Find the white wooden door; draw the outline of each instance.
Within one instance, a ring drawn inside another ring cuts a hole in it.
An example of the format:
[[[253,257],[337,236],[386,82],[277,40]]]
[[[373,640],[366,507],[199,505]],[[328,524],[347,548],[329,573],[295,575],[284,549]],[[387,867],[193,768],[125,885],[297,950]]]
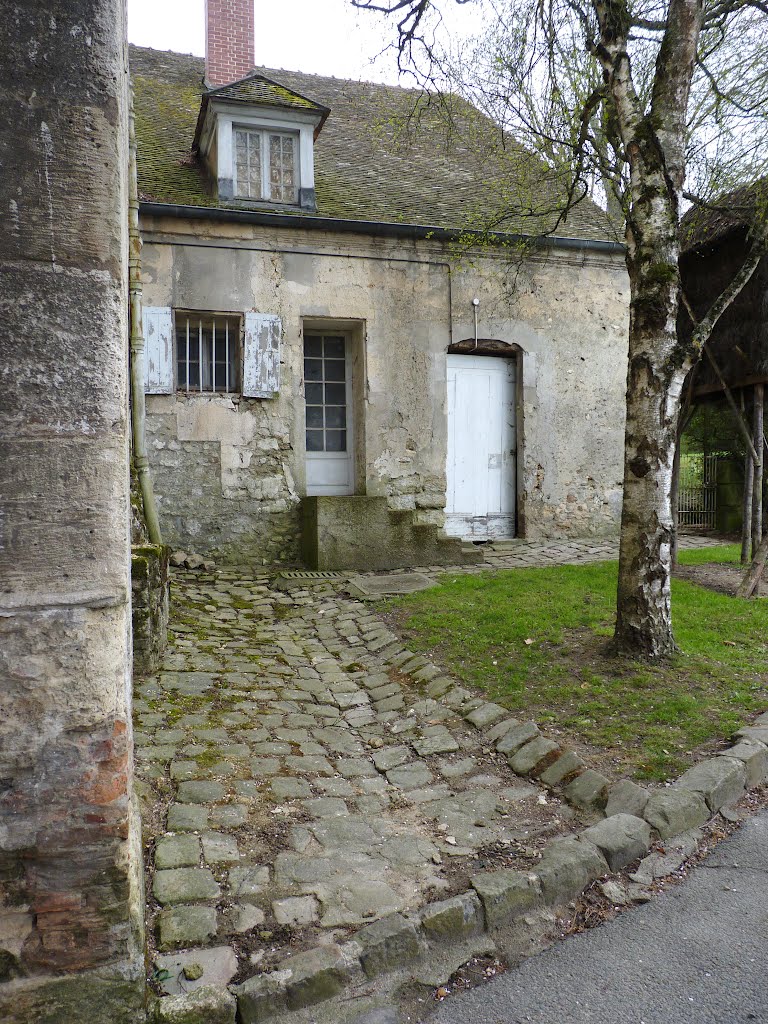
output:
[[[306,482],[308,495],[342,495],[354,493],[351,381],[351,364],[348,341],[344,336],[332,335],[306,334],[304,341],[304,376],[306,431]]]
[[[447,355],[448,404],[448,433],[446,533],[464,539],[483,540],[514,536],[516,483],[515,360],[483,356]]]

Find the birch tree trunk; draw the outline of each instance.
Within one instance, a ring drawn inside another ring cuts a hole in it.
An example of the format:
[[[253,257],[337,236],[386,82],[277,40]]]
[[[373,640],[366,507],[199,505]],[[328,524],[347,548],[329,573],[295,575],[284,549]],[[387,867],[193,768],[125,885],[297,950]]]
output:
[[[679,261],[679,227],[686,162],[686,112],[702,18],[702,0],[670,0],[664,33],[657,58],[650,108],[646,110],[636,94],[628,52],[630,18],[624,0],[593,0],[602,38],[596,50],[613,103],[630,170],[632,201],[626,221],[627,261],[631,295],[628,364],[623,503],[614,643],[618,652],[653,659],[664,658],[676,650],[671,621],[670,582],[673,527],[671,485],[681,391],[694,354],[678,343],[676,325],[680,294]]]
[[[671,623],[670,584],[673,532],[672,483],[680,395],[688,367],[687,361],[680,361],[675,328],[678,286],[675,272],[665,280],[660,268],[675,268],[677,240],[668,236],[655,247],[657,259],[628,260],[633,297],[631,311],[625,440],[625,459],[615,643],[618,652],[655,659],[667,656],[676,650]]]

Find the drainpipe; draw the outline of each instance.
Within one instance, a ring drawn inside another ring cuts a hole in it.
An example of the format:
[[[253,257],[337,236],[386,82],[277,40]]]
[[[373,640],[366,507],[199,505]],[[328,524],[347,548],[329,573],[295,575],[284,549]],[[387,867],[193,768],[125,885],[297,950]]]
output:
[[[153,544],[160,545],[162,540],[146,450],[145,429],[144,355],[145,351],[142,317],[141,252],[141,239],[139,231],[139,212],[133,94],[131,89],[129,116],[129,306],[130,332],[130,389],[132,428],[133,458],[139,481],[149,539]]]
[[[477,350],[478,344],[478,313],[479,299],[475,296],[472,300],[473,311],[474,315],[474,349]]]

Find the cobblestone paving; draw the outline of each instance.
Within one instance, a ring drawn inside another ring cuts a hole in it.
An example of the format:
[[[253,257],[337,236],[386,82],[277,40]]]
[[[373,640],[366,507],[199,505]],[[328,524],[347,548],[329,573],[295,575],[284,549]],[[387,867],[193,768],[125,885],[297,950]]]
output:
[[[404,646],[367,605],[339,595],[333,582],[285,593],[270,586],[270,577],[179,572],[174,575],[172,637],[161,673],[138,682],[135,706],[138,793],[142,798],[149,894],[148,925],[156,947],[170,955],[159,959],[161,989],[178,992],[181,964],[205,962],[205,981],[222,984],[268,966],[289,945],[295,949],[342,937],[347,929],[467,888],[467,876],[479,867],[534,856],[536,845],[581,826],[573,810],[538,784],[520,779],[491,745],[504,731],[505,712],[462,689]],[[500,545],[485,554],[489,563],[502,567],[615,557],[614,544],[574,542],[546,545]]]
[[[139,791],[143,801],[150,891],[149,922],[160,950],[215,945],[234,970],[233,948],[246,969],[267,960],[279,941],[310,945],[335,932],[466,889],[468,873],[478,869],[477,851],[531,854],[537,843],[578,826],[573,811],[538,785],[520,779],[491,748],[490,728],[504,717],[501,709],[474,699],[405,648],[368,607],[321,587],[287,595],[270,588],[266,578],[178,573],[173,580],[173,640],[160,673],[141,682],[135,703]]]

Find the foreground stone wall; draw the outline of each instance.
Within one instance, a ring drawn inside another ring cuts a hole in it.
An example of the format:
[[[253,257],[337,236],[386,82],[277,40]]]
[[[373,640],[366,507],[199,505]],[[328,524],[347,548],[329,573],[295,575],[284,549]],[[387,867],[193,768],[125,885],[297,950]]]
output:
[[[1,137],[0,203],[5,219],[0,238],[0,313],[3,322],[0,481],[0,832],[0,1019],[9,1024],[136,1022],[143,1003],[140,890],[131,799],[129,539],[126,277],[127,169],[125,23],[124,0],[53,0],[5,4],[0,32],[0,78],[6,108]]]
[[[169,617],[169,561],[170,549],[163,545],[132,545],[131,556],[133,674],[138,676],[150,674],[158,669],[167,643],[167,632]]]
[[[472,297],[479,297],[479,334],[517,347],[520,364],[518,403],[518,531],[531,538],[596,535],[616,532],[620,513],[628,291],[622,256],[594,250],[549,250],[519,261],[490,251],[461,264],[439,243],[163,218],[143,217],[145,298],[148,305],[225,312],[254,310],[279,314],[284,328],[281,390],[277,398],[261,400],[196,395],[148,396],[149,448],[164,530],[171,544],[237,562],[260,563],[297,560],[300,548],[299,500],[305,492],[302,336],[305,329],[347,330],[354,350],[357,492],[387,497],[392,510],[412,510],[415,524],[442,526],[446,486],[446,356],[449,345],[474,335]]]

